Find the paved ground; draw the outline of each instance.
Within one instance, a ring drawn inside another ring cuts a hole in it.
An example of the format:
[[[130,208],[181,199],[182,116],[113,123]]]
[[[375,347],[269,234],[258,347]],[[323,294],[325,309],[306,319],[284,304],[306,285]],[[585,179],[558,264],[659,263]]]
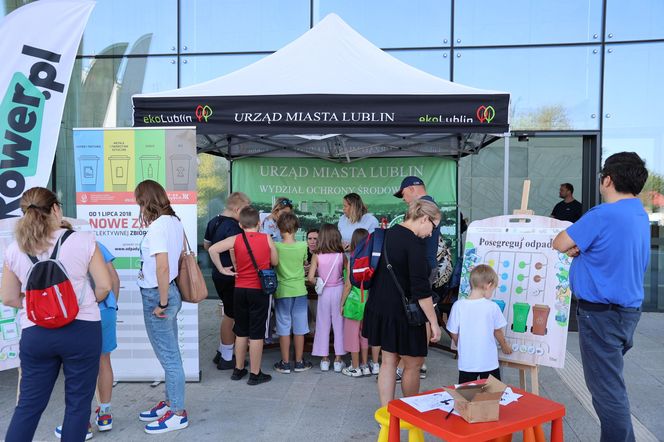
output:
[[[331,372],[322,374],[316,367],[308,372],[284,375],[269,371],[274,377],[273,382],[252,388],[243,382],[231,382],[229,372],[219,372],[210,361],[217,343],[218,304],[214,301],[205,301],[200,308],[201,362],[202,382],[187,384],[187,404],[191,425],[187,430],[160,436],[158,440],[227,441],[369,441],[377,439],[378,428],[372,417],[378,403],[375,378],[349,378]],[[634,349],[626,356],[625,375],[629,390],[639,441],[664,440],[664,420],[661,412],[664,401],[664,314],[645,313],[637,330]],[[588,410],[588,395],[584,394],[577,333],[569,332],[568,355],[565,370],[542,368],[540,372],[540,391],[542,395],[565,404],[567,409],[564,428],[566,441],[598,441],[599,427],[595,417]],[[163,385],[153,388],[149,384],[121,383],[114,390],[114,428],[110,433],[95,434],[95,440],[122,441],[148,440],[157,437],[144,434],[136,413],[162,398]],[[430,375],[422,384],[422,389],[430,389],[453,383],[457,378],[456,362],[449,353],[432,349],[428,362]],[[52,429],[60,423],[64,410],[61,378],[36,433],[36,440],[55,440]],[[0,373],[0,438],[5,433],[14,405],[17,376],[16,370]],[[266,351],[263,366],[265,370],[280,358],[277,349]],[[517,370],[506,369],[502,375],[507,383],[518,384]]]

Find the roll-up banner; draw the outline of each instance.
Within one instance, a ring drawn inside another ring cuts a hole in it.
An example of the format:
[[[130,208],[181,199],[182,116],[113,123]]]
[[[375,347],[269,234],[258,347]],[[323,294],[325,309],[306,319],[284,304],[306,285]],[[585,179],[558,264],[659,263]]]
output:
[[[145,330],[141,294],[136,282],[140,267],[139,246],[147,228],[139,222],[139,209],[134,200],[133,191],[138,183],[148,179],[156,181],[164,187],[176,213],[183,223],[188,238],[197,238],[197,160],[194,128],[136,129],[74,129],[74,147],[76,183],[77,218],[88,222],[99,242],[103,243],[115,257],[114,263],[121,280],[118,307],[117,339],[118,347],[111,355],[115,378],[119,381],[152,381],[164,379],[164,372],[153,351]],[[198,346],[198,305],[184,303],[178,318],[178,337],[187,381],[200,381]]]
[[[0,70],[0,131],[3,135],[2,153],[0,159],[0,219],[19,216],[19,200],[24,190],[37,186],[46,186],[51,172],[69,82],[79,43],[89,16],[95,3],[91,1],[77,0],[42,0],[19,8],[7,16],[0,24],[0,40],[2,44]]]
[[[95,2],[84,0],[41,0],[18,8],[0,21],[0,130],[3,138],[0,156],[0,270],[5,248],[13,239],[13,227],[16,217],[20,216],[19,201],[25,190],[37,186],[46,187],[50,176],[67,92],[77,50],[85,27]],[[0,370],[18,367],[18,343],[20,336],[20,326],[17,321],[16,310],[0,304]]]

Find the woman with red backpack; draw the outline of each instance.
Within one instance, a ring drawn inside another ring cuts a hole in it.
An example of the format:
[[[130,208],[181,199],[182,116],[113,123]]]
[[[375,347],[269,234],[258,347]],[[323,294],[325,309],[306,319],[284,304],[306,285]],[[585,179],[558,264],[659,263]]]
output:
[[[56,195],[48,189],[37,187],[26,190],[20,200],[20,207],[24,215],[17,223],[14,240],[5,251],[0,295],[4,305],[19,308],[19,317],[22,330],[19,347],[22,375],[19,392],[19,399],[5,438],[9,442],[31,441],[62,366],[65,377],[65,393],[66,405],[62,430],[63,440],[82,441],[87,437],[92,400],[97,380],[101,350],[101,333],[100,312],[97,303],[105,299],[111,288],[111,278],[101,253],[96,246],[94,234],[90,232],[75,232],[61,228],[63,213]],[[89,275],[91,275],[96,288],[91,287]]]

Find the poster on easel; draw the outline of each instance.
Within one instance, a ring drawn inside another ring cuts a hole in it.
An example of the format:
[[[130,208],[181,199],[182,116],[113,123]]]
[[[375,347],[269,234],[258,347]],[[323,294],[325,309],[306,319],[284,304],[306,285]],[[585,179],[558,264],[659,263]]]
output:
[[[105,245],[116,258],[113,263],[120,277],[120,293],[118,305],[117,339],[118,347],[111,355],[116,381],[163,381],[164,373],[153,351],[145,330],[141,294],[136,282],[140,267],[139,244],[147,228],[140,223],[139,209],[134,200],[133,191],[136,185],[146,179],[154,180],[164,186],[175,211],[182,221],[188,238],[197,238],[197,160],[194,128],[120,128],[116,129],[74,129],[74,146],[76,185],[77,218],[86,221],[98,240]],[[187,381],[200,381],[198,345],[198,306],[184,302],[178,317],[179,345]]]
[[[507,321],[505,336],[513,351],[512,355],[498,354],[501,360],[526,364],[562,368],[564,364],[570,311],[571,293],[569,278],[570,257],[551,248],[556,235],[567,228],[571,223],[547,217],[531,215],[507,215],[475,221],[469,225],[465,244],[459,297],[467,297],[470,292],[469,276],[472,269],[479,264],[487,264],[496,271],[499,281],[491,299],[500,307]]]

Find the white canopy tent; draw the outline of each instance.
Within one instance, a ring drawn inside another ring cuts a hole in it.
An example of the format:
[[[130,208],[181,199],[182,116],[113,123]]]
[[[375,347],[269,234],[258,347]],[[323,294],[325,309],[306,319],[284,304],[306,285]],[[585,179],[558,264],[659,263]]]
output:
[[[259,155],[282,156],[311,156],[337,161],[348,161],[372,156],[459,156],[475,152],[509,130],[508,118],[509,94],[473,88],[444,80],[410,66],[377,48],[334,14],[330,14],[305,34],[276,52],[242,69],[209,81],[175,90],[133,96],[135,126],[169,126],[196,125],[198,151],[214,153],[231,159]]]

